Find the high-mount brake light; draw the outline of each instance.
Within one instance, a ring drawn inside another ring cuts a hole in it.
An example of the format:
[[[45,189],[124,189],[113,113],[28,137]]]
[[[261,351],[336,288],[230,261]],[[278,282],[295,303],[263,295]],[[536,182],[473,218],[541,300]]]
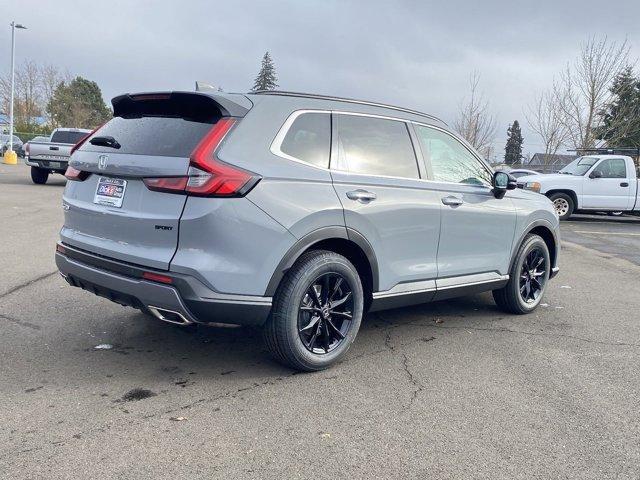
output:
[[[135,101],[140,101],[161,100],[167,100],[170,98],[170,94],[136,94],[138,95],[133,95],[132,94],[131,99]]]
[[[195,148],[190,157],[190,165],[186,176],[178,177],[165,177],[143,178],[145,185],[151,190],[174,193],[181,193],[196,196],[221,197],[236,197],[245,195],[260,179],[258,175],[228,164],[218,159],[215,153],[219,146],[236,122],[234,118],[221,118]]]

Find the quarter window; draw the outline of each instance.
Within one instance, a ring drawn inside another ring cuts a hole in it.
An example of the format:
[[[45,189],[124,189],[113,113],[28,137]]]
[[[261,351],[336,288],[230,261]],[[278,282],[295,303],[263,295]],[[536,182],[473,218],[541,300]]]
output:
[[[337,123],[337,150],[336,161],[332,168],[357,173],[407,178],[419,178],[419,174],[416,157],[406,124],[400,121],[354,115],[335,114],[334,118]]]
[[[626,178],[626,167],[624,159],[607,159],[602,161],[595,167],[594,171],[599,171],[603,178]]]
[[[491,185],[492,178],[490,173],[481,163],[463,144],[450,135],[436,129],[423,126],[416,125],[416,131],[425,160],[431,167],[435,181],[481,185]]]
[[[329,162],[331,138],[331,130],[330,115],[327,113],[304,113],[297,117],[287,132],[280,147],[281,152],[294,158],[311,164],[319,167],[328,168]]]

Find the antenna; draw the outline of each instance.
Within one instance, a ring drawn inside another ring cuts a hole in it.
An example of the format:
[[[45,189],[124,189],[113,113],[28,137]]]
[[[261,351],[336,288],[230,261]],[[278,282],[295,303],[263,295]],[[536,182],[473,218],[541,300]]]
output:
[[[195,84],[195,90],[198,91],[217,91],[221,92],[223,91],[221,87],[219,87],[200,81],[196,81]]]

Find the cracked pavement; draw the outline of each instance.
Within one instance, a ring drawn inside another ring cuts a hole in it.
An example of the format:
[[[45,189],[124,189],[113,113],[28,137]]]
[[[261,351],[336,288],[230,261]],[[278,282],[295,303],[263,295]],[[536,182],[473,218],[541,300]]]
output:
[[[183,328],[171,326],[71,287],[54,273],[53,249],[61,219],[62,177],[54,177],[46,187],[30,185],[27,168],[0,165],[0,197],[5,247],[0,254],[0,267],[7,273],[0,279],[0,412],[0,477],[8,478],[362,478],[637,478],[640,467],[640,379],[639,267],[611,251],[600,252],[571,243],[563,247],[560,276],[551,283],[543,306],[532,315],[517,317],[498,312],[489,294],[372,314],[367,317],[347,359],[333,369],[313,374],[297,374],[272,361],[262,345],[259,330],[244,328]],[[94,349],[99,344],[110,344],[111,349]]]

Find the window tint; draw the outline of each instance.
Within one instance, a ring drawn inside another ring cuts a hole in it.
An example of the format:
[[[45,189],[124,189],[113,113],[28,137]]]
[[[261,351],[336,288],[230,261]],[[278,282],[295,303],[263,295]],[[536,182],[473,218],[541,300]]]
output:
[[[352,115],[334,115],[337,122],[337,161],[334,168],[350,172],[408,178],[419,178],[417,162],[410,137],[405,122],[377,118]]]
[[[281,151],[286,154],[299,160],[321,167],[328,168],[330,151],[331,135],[331,131],[330,115],[327,113],[304,113],[297,117],[289,129],[280,147]]]
[[[431,164],[434,180],[438,181],[482,185],[491,185],[492,179],[491,174],[481,163],[465,146],[453,137],[441,131],[432,128],[416,125],[416,131],[426,162]]]
[[[626,178],[626,167],[624,159],[608,159],[604,160],[595,167],[594,171],[598,171],[602,174],[602,178]]]
[[[75,144],[85,137],[89,132],[65,131],[55,131],[52,137],[51,142],[56,143]]]
[[[199,142],[212,127],[213,123],[199,122],[171,117],[152,117],[130,118],[115,117],[94,134],[94,136],[112,136],[120,143],[121,148],[117,149],[101,146],[91,145],[90,140],[84,143],[80,150],[87,151],[177,157],[189,157]]]

